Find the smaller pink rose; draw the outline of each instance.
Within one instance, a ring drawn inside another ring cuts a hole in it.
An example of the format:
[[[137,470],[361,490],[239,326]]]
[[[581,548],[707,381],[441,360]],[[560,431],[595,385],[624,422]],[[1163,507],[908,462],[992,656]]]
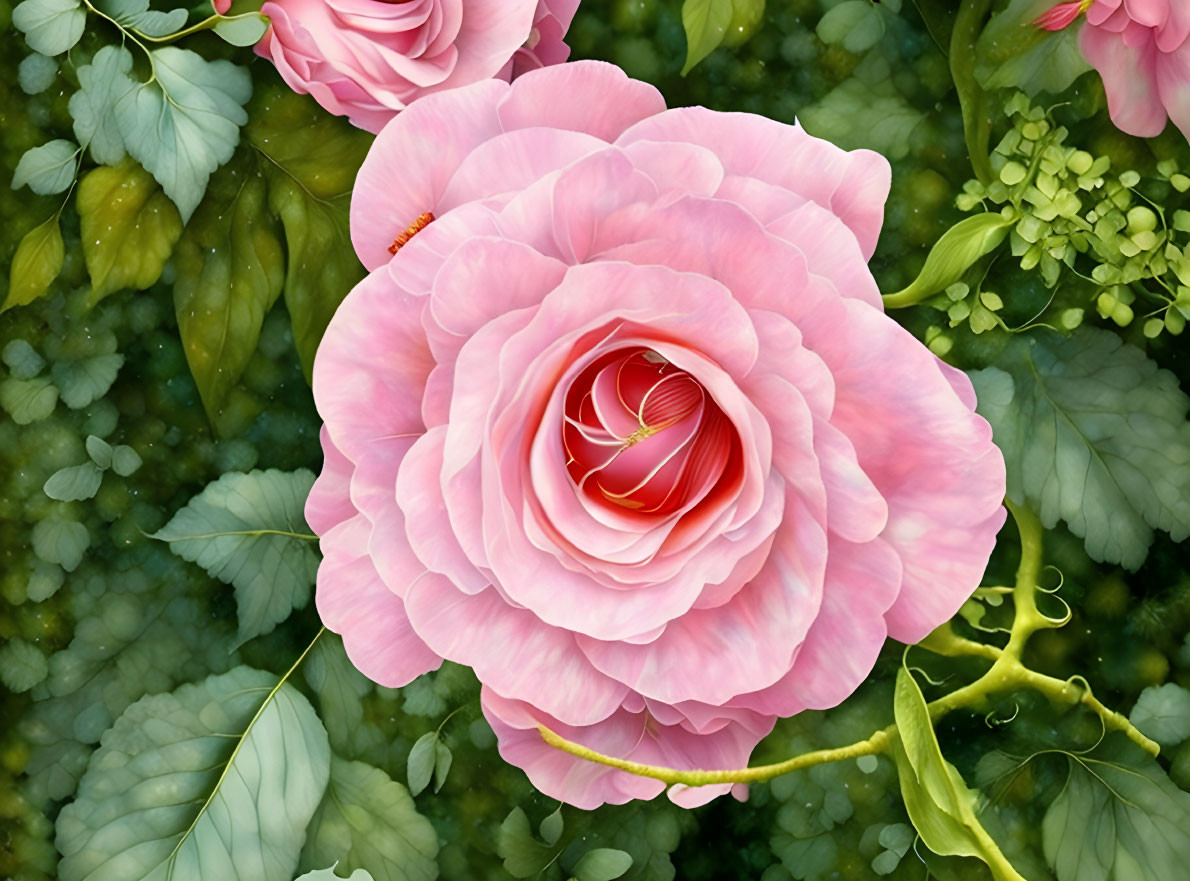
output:
[[[1190,138],[1190,3],[1185,0],[1096,0],[1087,11],[1087,21],[1080,35],[1080,47],[1085,57],[1099,72],[1103,79],[1112,120],[1124,132],[1141,137],[1153,137],[1161,133],[1169,119]]]
[[[563,62],[570,52],[563,40],[580,0],[268,0],[260,11],[270,18],[270,27],[256,47],[256,53],[272,61],[291,89],[312,96],[330,113],[348,116],[352,123],[373,133],[420,96],[493,78],[508,81],[528,70]],[[225,11],[231,0],[214,0],[217,12]]]

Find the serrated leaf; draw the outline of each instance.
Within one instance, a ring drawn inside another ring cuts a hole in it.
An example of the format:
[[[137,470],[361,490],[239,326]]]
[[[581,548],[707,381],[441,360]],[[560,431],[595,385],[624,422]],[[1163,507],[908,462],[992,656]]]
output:
[[[315,476],[304,468],[290,473],[272,469],[247,473],[226,473],[189,501],[153,538],[168,542],[172,552],[203,567],[211,575],[235,587],[241,642],[270,631],[296,608],[305,607],[318,567],[318,558],[303,516],[304,504]]]
[[[1069,88],[1079,76],[1092,69],[1077,46],[1080,27],[1072,26],[1053,32],[1034,26],[1033,21],[1056,4],[1051,0],[1011,0],[1007,7],[993,15],[983,29],[975,46],[975,75],[985,89],[1018,88],[1032,96],[1044,91],[1057,95]]]
[[[44,484],[43,490],[49,498],[60,501],[77,501],[91,499],[97,493],[102,481],[102,470],[93,463],[89,462],[82,465],[63,468],[55,472]]]
[[[113,453],[113,448],[106,440],[94,435],[89,435],[85,440],[85,448],[93,463],[101,469],[106,469],[112,467]]]
[[[67,51],[77,43],[84,31],[86,15],[79,0],[25,0],[12,10],[12,25],[25,34],[25,40],[32,49],[46,56],[54,56]]]
[[[893,753],[897,765],[902,795],[911,821],[928,848],[939,855],[975,857],[986,864],[997,881],[1025,881],[1012,867],[976,817],[975,794],[967,788],[958,771],[943,758],[924,698],[911,673],[902,666],[898,671],[894,696],[894,714],[898,731]]]
[[[544,845],[533,837],[530,825],[527,817],[521,808],[515,807],[502,823],[497,839],[497,854],[502,858],[505,870],[514,877],[520,879],[530,878],[543,870],[554,859],[555,851],[551,848]]]
[[[1149,686],[1142,691],[1129,717],[1129,721],[1143,733],[1164,748],[1173,747],[1190,738],[1190,692],[1175,683],[1167,683],[1160,686]]]
[[[59,216],[56,214],[22,236],[12,260],[8,292],[0,311],[28,304],[44,294],[60,273],[65,260],[65,248],[59,225]]]
[[[363,706],[360,699],[372,690],[372,683],[356,669],[347,656],[340,637],[332,633],[325,633],[303,665],[303,676],[318,698],[320,715],[327,729],[332,749],[339,754],[348,753],[354,741],[354,736],[363,720]]]
[[[1144,560],[1155,529],[1167,530],[1178,541],[1190,534],[1190,424],[1185,420],[1190,401],[1180,389],[1175,378],[1111,332],[1084,326],[1068,338],[1015,336],[997,359],[998,366],[971,373],[979,399],[979,411],[992,425],[995,441],[1006,457],[1008,498],[1037,512],[1046,529],[1064,520],[1075,535],[1084,538],[1087,551],[1095,559],[1136,569]]]
[[[137,471],[143,463],[142,459],[135,449],[127,445],[117,445],[112,452],[112,469],[117,475],[125,477],[129,476]]]
[[[187,9],[176,9],[165,12],[156,10],[146,9],[130,17],[125,23],[130,29],[140,34],[152,37],[160,38],[168,36],[184,27],[188,16]]]
[[[188,225],[176,249],[177,280],[174,287],[174,306],[185,354],[209,418],[215,423],[230,390],[240,379],[256,349],[265,316],[279,295],[284,281],[283,254],[275,220],[265,211],[266,189],[264,178],[247,162],[236,162],[224,168],[213,178],[209,195]]]
[[[43,419],[52,413],[58,400],[58,390],[47,377],[38,377],[25,380],[11,377],[0,383],[0,405],[10,416],[16,424],[23,425]]]
[[[255,13],[249,13],[244,15],[220,19],[215,25],[213,29],[215,33],[231,45],[244,47],[253,45],[259,41],[267,31],[269,24],[268,17]]]
[[[42,682],[48,674],[48,661],[40,649],[20,638],[11,638],[0,649],[0,680],[6,688],[15,693],[22,693],[30,690]]]
[[[107,393],[113,383],[124,361],[124,356],[116,353],[70,361],[56,362],[51,369],[51,373],[58,388],[61,400],[71,409],[79,409],[89,405]]]
[[[43,561],[60,565],[67,572],[72,572],[77,568],[90,544],[90,535],[85,525],[76,521],[70,521],[52,517],[39,521],[33,528],[31,536],[34,553]]]
[[[208,878],[250,881],[291,881],[307,826],[319,803],[328,780],[330,754],[325,731],[306,699],[289,685],[276,686],[276,676],[241,666],[231,672],[178,688],[174,693],[145,696],[126,710],[103,738],[103,744],[92,756],[75,798],[58,816],[56,845],[63,856],[58,868],[61,881],[197,881]]]
[[[732,0],[684,0],[681,15],[687,43],[687,51],[685,63],[681,72],[683,76],[721,44],[725,38],[733,16]]]
[[[920,274],[908,287],[890,297],[915,302],[940,291],[961,280],[964,273],[983,257],[995,250],[1004,241],[1013,222],[1006,220],[1001,214],[989,212],[965,218],[946,231],[930,250]]]
[[[150,52],[155,80],[135,86],[115,106],[116,119],[128,152],[157,179],[178,208],[183,220],[187,222],[204,195],[210,174],[230,159],[239,140],[239,128],[248,119],[243,107],[251,95],[251,79],[246,69],[223,60],[207,61],[192,51],[169,46]]]
[[[365,870],[374,881],[432,881],[437,875],[438,838],[435,829],[425,817],[418,813],[407,789],[387,776],[382,770],[361,762],[349,762],[333,756],[327,790],[310,824],[307,841],[301,857],[301,867],[321,865],[338,860],[337,872],[342,876],[351,871]]]
[[[414,743],[407,760],[407,779],[409,790],[413,796],[420,794],[429,783],[433,775],[436,761],[436,745],[439,737],[435,730],[424,734]]]
[[[1042,823],[1042,840],[1046,859],[1060,881],[1180,881],[1186,877],[1186,859],[1190,851],[1190,795],[1177,788],[1154,760],[1129,741],[1112,738],[1092,754],[1069,755],[1070,772],[1065,786],[1048,808]]]
[[[104,46],[91,58],[91,63],[78,68],[79,89],[70,99],[68,108],[73,120],[73,130],[80,143],[89,149],[93,160],[100,165],[115,165],[125,158],[124,140],[115,115],[115,108],[118,102],[137,85],[131,74],[134,59],[128,49],[122,46]]]
[[[18,67],[18,83],[21,89],[25,94],[34,95],[44,92],[53,82],[57,75],[58,65],[54,59],[35,52],[23,58]]]
[[[125,288],[146,289],[157,281],[182,231],[182,223],[177,211],[152,177],[130,158],[117,166],[96,168],[82,178],[77,199],[84,257],[92,283],[89,302],[92,306],[111,293]]]
[[[77,169],[78,147],[71,140],[57,139],[30,149],[21,156],[13,175],[11,186],[14,190],[26,185],[35,193],[42,195],[56,194],[67,189],[74,180]]]
[[[573,873],[577,881],[613,881],[626,873],[633,863],[632,857],[624,851],[610,848],[596,848],[584,854],[575,865]]]

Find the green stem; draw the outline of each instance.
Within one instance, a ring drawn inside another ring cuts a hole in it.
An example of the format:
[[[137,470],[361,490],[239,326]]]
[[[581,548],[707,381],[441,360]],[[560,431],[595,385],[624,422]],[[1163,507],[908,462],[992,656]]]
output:
[[[962,112],[966,144],[975,175],[986,186],[994,179],[989,157],[990,121],[987,109],[987,96],[975,77],[974,70],[976,57],[975,46],[991,6],[991,0],[961,0],[951,35],[950,50],[948,54],[952,77],[955,82]]]

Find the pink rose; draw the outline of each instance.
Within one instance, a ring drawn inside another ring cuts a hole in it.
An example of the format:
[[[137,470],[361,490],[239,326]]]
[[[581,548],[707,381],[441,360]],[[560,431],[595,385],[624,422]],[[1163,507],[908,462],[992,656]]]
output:
[[[913,643],[947,620],[978,584],[1003,519],[1004,467],[966,376],[944,364],[886,315],[866,263],[878,236],[891,171],[875,152],[845,152],[796,128],[753,115],[666,108],[658,91],[605,63],[578,62],[531,72],[511,84],[487,81],[422,100],[383,129],[357,178],[352,207],[352,241],[371,273],[344,301],[326,333],[313,370],[326,462],[306,508],[325,555],[316,586],[318,610],[362,672],[390,687],[405,683],[447,658],[474,667],[501,753],[545,793],[584,808],[658,795],[664,784],[571,757],[542,742],[537,723],[603,753],[680,768],[739,768],[779,716],[837,705],[867,676],[887,635]],[[726,785],[670,793],[680,804],[697,805],[731,788]]]
[[[1087,12],[1087,22],[1080,34],[1080,47],[1085,57],[1100,73],[1106,90],[1111,118],[1118,128],[1134,136],[1153,137],[1163,132],[1168,117],[1186,136],[1190,137],[1190,25],[1190,0],[1096,0]]]
[[[374,132],[420,96],[496,77],[506,81],[528,69],[564,62],[570,52],[563,40],[580,0],[268,0],[260,11],[270,18],[271,26],[256,47],[257,53],[273,62],[287,84],[299,93],[310,94],[330,113],[348,116],[354,125]]]

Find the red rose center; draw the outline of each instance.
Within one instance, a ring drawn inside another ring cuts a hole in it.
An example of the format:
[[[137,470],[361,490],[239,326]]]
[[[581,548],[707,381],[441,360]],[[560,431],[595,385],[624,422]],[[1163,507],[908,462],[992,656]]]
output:
[[[577,489],[595,501],[644,514],[667,515],[698,502],[729,472],[739,470],[739,440],[729,420],[697,379],[653,351],[636,348],[607,354],[584,369],[568,389],[562,432],[567,469]]]

